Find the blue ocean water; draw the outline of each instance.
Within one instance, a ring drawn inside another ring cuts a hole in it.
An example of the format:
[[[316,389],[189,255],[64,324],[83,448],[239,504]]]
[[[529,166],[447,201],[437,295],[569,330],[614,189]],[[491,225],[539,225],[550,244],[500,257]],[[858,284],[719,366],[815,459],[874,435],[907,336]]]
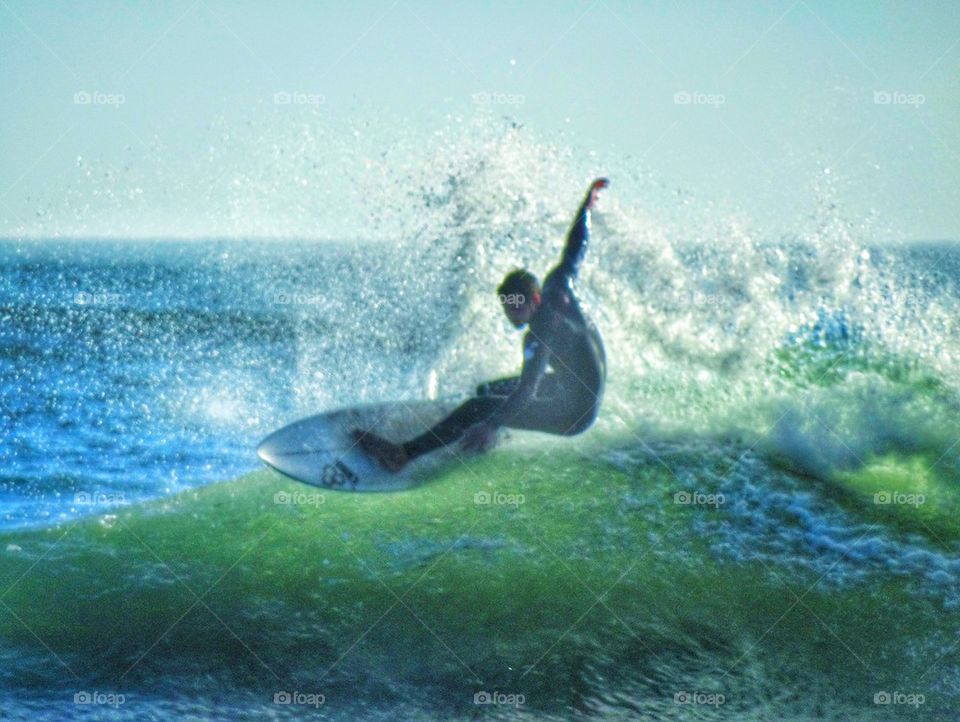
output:
[[[471,301],[460,288],[447,303],[433,300],[458,283],[451,266],[463,265],[459,249],[442,265],[417,268],[423,261],[376,244],[246,241],[148,242],[71,241],[7,242],[0,244],[0,405],[5,432],[0,439],[0,517],[5,527],[57,522],[104,506],[121,505],[232,477],[259,467],[252,450],[263,435],[294,418],[337,405],[394,397],[419,399],[436,391],[428,388],[439,359],[462,331],[460,316]],[[960,255],[952,244],[919,244],[897,249],[875,249],[866,266],[902,273],[903,288],[890,285],[871,291],[897,305],[877,310],[878,328],[901,322],[900,331],[909,338],[907,313],[929,301],[950,300],[959,277]],[[779,328],[783,348],[807,343],[840,347],[859,337],[872,320],[826,302],[803,324]],[[720,288],[706,276],[700,289],[673,290],[656,298],[667,314],[703,310],[702,323],[714,323],[715,310],[746,303],[741,290]],[[812,249],[797,245],[788,290],[779,289],[777,304],[789,311],[794,296],[815,286],[818,259]],[[680,250],[683,264],[701,277],[702,249]],[[460,357],[468,371],[462,389],[483,377],[484,364]],[[926,339],[942,350],[953,339]],[[455,373],[445,390],[459,391]],[[705,329],[735,335],[736,328]],[[900,319],[881,313],[896,308]],[[677,379],[690,369],[678,368]]]
[[[595,241],[577,291],[606,338],[611,378],[596,427],[576,440],[515,433],[500,448],[407,495],[331,495],[315,507],[278,506],[275,494],[298,486],[261,467],[253,450],[265,433],[304,415],[357,402],[456,395],[520,367],[520,337],[500,316],[494,291],[499,275],[523,258],[548,267],[564,230],[560,220],[533,239],[433,228],[408,243],[250,241],[11,241],[0,244],[0,494],[5,653],[0,695],[9,718],[164,719],[168,718],[475,719],[479,713],[499,719],[887,719],[873,698],[890,692],[921,703],[901,711],[948,720],[957,700],[960,471],[958,284],[960,259],[956,244],[870,245],[832,237],[661,243],[636,235],[616,207],[594,220]],[[526,503],[492,510],[473,501],[479,491],[509,493]],[[275,701],[292,689],[326,702],[310,708]],[[492,690],[523,704],[480,707],[475,696]],[[693,709],[676,700],[688,696],[724,702]],[[463,224],[462,201],[454,200],[453,225]]]
[[[322,387],[342,405],[357,401],[361,388],[349,372],[382,363],[395,364],[403,375],[402,345],[424,347],[415,336],[397,341],[399,349],[377,339],[375,327],[348,342],[335,328],[337,317],[350,318],[361,310],[355,304],[377,283],[376,261],[359,262],[348,244],[253,244],[241,242],[142,243],[74,241],[0,244],[0,346],[3,366],[0,393],[4,434],[0,441],[2,518],[6,527],[63,520],[90,510],[89,497],[100,506],[121,505],[238,475],[259,465],[252,451],[256,441],[296,413],[311,410],[301,393],[303,386]],[[305,344],[317,360],[315,369],[300,368]]]

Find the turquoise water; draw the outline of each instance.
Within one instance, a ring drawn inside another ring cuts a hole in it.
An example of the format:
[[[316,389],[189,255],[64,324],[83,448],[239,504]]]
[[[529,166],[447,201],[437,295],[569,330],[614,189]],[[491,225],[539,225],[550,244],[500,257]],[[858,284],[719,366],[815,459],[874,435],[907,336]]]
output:
[[[642,199],[611,191],[598,213],[579,291],[607,340],[611,381],[597,426],[574,440],[515,432],[487,457],[469,457],[416,490],[384,495],[323,494],[259,467],[252,448],[271,429],[320,409],[368,401],[447,396],[517,369],[520,337],[508,331],[493,302],[497,279],[520,262],[543,271],[556,255],[581,183],[560,176],[551,183],[554,156],[516,134],[448,160],[444,181],[385,192],[377,218],[394,218],[399,242],[285,243],[5,243],[0,256],[0,397],[3,401],[0,623],[3,713],[10,718],[65,718],[582,719],[956,719],[960,681],[960,525],[956,252],[949,243],[885,248],[830,211],[791,238],[757,238],[730,222],[689,237],[636,211]]]
[[[957,702],[950,681],[957,659],[949,645],[956,632],[955,586],[929,567],[940,542],[891,531],[894,527],[812,498],[809,485],[733,448],[708,459],[669,442],[650,442],[649,449],[687,480],[686,465],[701,469],[699,481],[708,495],[726,487],[726,505],[699,508],[673,503],[679,480],[650,455],[627,462],[585,458],[560,448],[497,451],[419,489],[398,495],[304,497],[303,488],[268,471],[62,528],[6,534],[3,579],[9,611],[1,625],[11,663],[4,674],[10,709],[25,712],[33,702],[54,716],[69,714],[77,690],[125,695],[117,711],[95,708],[106,717],[169,713],[224,719],[232,708],[260,716],[303,716],[314,709],[272,704],[277,691],[322,696],[321,718],[422,719],[617,717],[656,719],[890,719],[872,698],[883,691],[925,695],[920,708],[898,707],[897,716],[948,719]],[[798,511],[785,499],[751,504],[749,489],[764,470],[768,497],[799,496]],[[522,705],[476,706],[473,695],[484,692],[522,697]],[[709,469],[739,462],[734,482],[717,488]],[[674,699],[683,693],[700,694],[701,705],[680,705]],[[277,491],[288,491],[300,504],[275,504]],[[475,495],[485,491],[504,503],[477,504]],[[778,524],[762,506],[781,508],[787,519]],[[816,531],[817,511],[832,522]]]

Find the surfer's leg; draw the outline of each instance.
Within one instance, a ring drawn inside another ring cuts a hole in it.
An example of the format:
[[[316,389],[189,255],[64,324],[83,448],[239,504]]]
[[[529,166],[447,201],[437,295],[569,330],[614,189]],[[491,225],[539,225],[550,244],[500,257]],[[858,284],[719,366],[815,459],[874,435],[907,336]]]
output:
[[[522,410],[505,421],[504,425],[508,428],[538,431],[560,435],[574,435],[585,431],[595,420],[599,407],[599,400],[590,398],[585,395],[577,395],[565,394],[561,392],[546,398],[537,398],[529,402]]]
[[[467,428],[488,418],[503,403],[503,397],[497,396],[480,396],[467,400],[446,418],[426,432],[402,445],[408,459],[412,460],[417,457],[446,445],[450,445],[459,440]]]
[[[520,377],[508,377],[484,383],[477,387],[477,396],[465,402],[449,416],[424,434],[402,445],[409,460],[444,446],[455,443],[470,426],[485,420],[495,411],[520,383]],[[530,426],[517,426],[513,428],[537,428],[537,417],[549,408],[549,416],[543,423],[547,426],[546,430],[564,428],[552,433],[565,433],[571,424],[564,425],[562,419],[553,419],[569,414],[558,391],[559,384],[555,383],[556,375],[549,372],[542,377],[538,393],[543,390],[549,397],[540,402],[531,402],[523,416],[523,422]]]
[[[475,392],[477,396],[509,396],[515,389],[520,381],[519,377],[515,376],[488,381],[478,385]]]
[[[477,386],[476,391],[476,396],[500,396],[505,397],[510,395],[516,389],[520,382],[520,376],[508,377],[485,382]],[[543,375],[540,381],[537,392],[538,396],[552,396],[558,386],[554,383],[557,378],[556,374],[552,372],[548,372]]]
[[[511,389],[520,379],[508,378],[482,384],[478,389],[489,391],[466,401],[446,418],[421,435],[405,443],[397,444],[370,433],[357,430],[353,435],[362,448],[390,470],[397,471],[414,459],[442,447],[457,443],[468,428],[489,418],[503,403],[504,395],[488,393],[494,390]],[[509,428],[532,430],[561,435],[572,435],[582,432],[592,424],[599,406],[599,400],[584,398],[582,394],[571,394],[566,391],[558,376],[551,373],[543,376],[538,393],[542,392],[546,395],[531,400],[520,413],[514,415],[504,425]]]
[[[360,429],[353,430],[352,435],[356,443],[368,454],[386,468],[395,472],[400,470],[417,457],[458,441],[465,431],[471,426],[488,418],[502,404],[505,396],[477,396],[466,401],[443,420],[419,436],[405,443],[395,443],[376,434]]]
[[[407,464],[409,460],[402,446],[371,432],[360,429],[354,429],[351,434],[357,445],[384,467],[393,472],[399,471]]]

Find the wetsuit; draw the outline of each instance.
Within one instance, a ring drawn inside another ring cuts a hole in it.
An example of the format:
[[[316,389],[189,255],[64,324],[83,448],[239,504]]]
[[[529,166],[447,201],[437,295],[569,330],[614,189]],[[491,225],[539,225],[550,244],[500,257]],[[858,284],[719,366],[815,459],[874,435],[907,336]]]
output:
[[[541,293],[541,302],[530,322],[523,342],[524,360],[520,376],[481,384],[477,389],[477,396],[468,400],[430,430],[403,445],[406,455],[411,459],[458,440],[471,425],[481,422],[517,429],[534,430],[563,435],[573,435],[583,432],[593,423],[599,410],[606,376],[605,352],[599,332],[582,311],[573,292],[572,285],[589,241],[590,209],[597,189],[604,186],[597,182],[591,188],[578,211],[568,235],[561,262],[546,276]]]

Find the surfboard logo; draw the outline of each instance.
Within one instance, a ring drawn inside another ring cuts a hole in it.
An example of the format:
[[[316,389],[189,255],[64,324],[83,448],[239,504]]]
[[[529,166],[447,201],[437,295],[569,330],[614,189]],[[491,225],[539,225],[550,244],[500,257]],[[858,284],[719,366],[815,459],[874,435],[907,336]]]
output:
[[[334,489],[343,488],[349,485],[352,488],[356,488],[359,479],[356,474],[341,461],[338,460],[336,463],[327,465],[322,469],[320,477],[320,484],[325,487]]]

